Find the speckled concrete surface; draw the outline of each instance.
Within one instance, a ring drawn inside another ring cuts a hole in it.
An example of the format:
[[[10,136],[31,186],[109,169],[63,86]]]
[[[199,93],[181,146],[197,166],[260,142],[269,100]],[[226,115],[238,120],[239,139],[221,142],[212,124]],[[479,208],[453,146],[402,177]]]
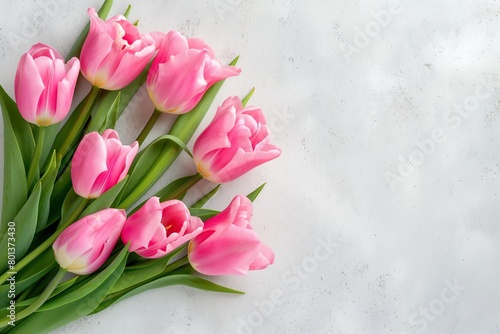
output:
[[[276,144],[283,148],[282,158],[261,167],[224,189],[210,205],[221,210],[236,193],[247,193],[267,179],[268,185],[257,202],[253,223],[262,238],[273,246],[277,255],[276,264],[265,271],[251,273],[248,277],[220,278],[216,281],[248,292],[243,296],[230,296],[177,287],[152,291],[121,303],[100,314],[70,324],[54,333],[430,333],[500,333],[500,291],[498,287],[500,255],[500,161],[499,4],[495,1],[438,0],[282,1],[231,0],[203,1],[134,1],[131,20],[139,19],[141,31],[179,29],[184,35],[205,38],[224,63],[241,54],[242,75],[227,82],[217,100],[218,104],[228,95],[244,95],[253,85],[258,89],[251,102],[265,108]],[[67,0],[17,1],[15,5],[3,0],[0,24],[0,82],[11,94],[17,59],[37,40],[66,51],[85,22],[87,6],[99,6],[100,1],[71,2]],[[152,109],[144,94],[137,99],[137,110],[128,110],[118,126],[123,139],[130,141],[136,136]],[[186,158],[178,164],[180,171],[167,175],[164,182],[193,168]],[[154,130],[157,135],[168,128],[169,121],[165,116]],[[126,1],[115,1],[114,12],[124,12]]]

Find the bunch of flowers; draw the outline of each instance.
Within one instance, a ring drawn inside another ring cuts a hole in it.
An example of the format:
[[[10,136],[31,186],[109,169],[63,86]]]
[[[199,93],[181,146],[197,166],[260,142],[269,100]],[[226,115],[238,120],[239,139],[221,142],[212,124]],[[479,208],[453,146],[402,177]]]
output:
[[[230,182],[257,166],[278,157],[282,151],[270,143],[270,135],[262,109],[246,105],[253,91],[244,98],[229,97],[217,109],[212,121],[195,141],[190,152],[188,143],[206,114],[225,79],[238,75],[237,58],[228,66],[221,65],[210,46],[200,39],[184,37],[176,31],[141,34],[136,25],[126,19],[129,12],[106,19],[113,1],[106,0],[100,10],[89,9],[90,22],[66,59],[54,48],[40,43],[32,46],[20,59],[14,83],[15,101],[0,86],[0,101],[4,122],[4,184],[0,231],[0,333],[44,333],[81,317],[98,312],[119,301],[149,289],[178,284],[219,292],[241,293],[204,279],[203,275],[244,275],[250,270],[263,269],[274,262],[274,254],[251,227],[252,204],[262,187],[245,196],[237,195],[223,212],[202,208],[218,189],[218,185],[188,206],[182,200],[189,189],[204,178],[216,184]],[[155,109],[150,119],[134,143],[124,144],[114,129],[116,122],[140,86],[145,83]],[[142,202],[143,197],[158,181],[183,151],[191,156],[198,172],[172,181],[153,196]],[[147,147],[142,145],[161,113],[178,115],[169,133],[156,138]],[[92,85],[89,93],[75,109],[70,112],[79,73]]]

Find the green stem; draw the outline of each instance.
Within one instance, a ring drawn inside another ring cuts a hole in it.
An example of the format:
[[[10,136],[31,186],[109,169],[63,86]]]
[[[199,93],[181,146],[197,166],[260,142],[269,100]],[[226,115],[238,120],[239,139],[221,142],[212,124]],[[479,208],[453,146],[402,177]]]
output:
[[[141,145],[147,137],[154,125],[158,119],[162,112],[158,110],[157,111],[156,107],[153,113],[145,126],[137,138],[137,142]]]
[[[43,126],[38,127],[38,133],[36,145],[34,155],[32,160],[30,166],[27,178],[28,182],[28,187],[29,185],[30,189],[34,181],[35,175],[39,169],[39,164],[43,146],[45,134],[45,129],[47,129]]]
[[[66,273],[67,271],[61,267],[54,277],[50,282],[45,289],[31,305],[16,314],[16,321],[22,320],[33,313],[40,308],[49,297],[61,281]],[[8,317],[4,319],[0,320],[0,328],[7,326],[10,320]]]
[[[175,191],[168,195],[160,198],[160,201],[163,202],[169,200],[178,198],[183,195],[192,187],[201,180],[203,179],[203,175],[202,177],[201,174],[197,173],[197,174],[193,175],[189,180],[180,187],[175,190]]]
[[[82,199],[79,205],[72,214],[65,222],[61,222],[61,224],[55,232],[39,246],[27,255],[20,261],[15,265],[15,272],[18,272],[35,259],[52,245],[60,234],[64,231],[65,228],[75,221],[80,215],[86,207],[89,201],[88,199]],[[11,276],[12,272],[8,271],[1,276],[0,277],[0,285],[2,284]]]
[[[75,139],[79,134],[85,123],[88,118],[89,113],[94,102],[100,90],[101,89],[93,85],[90,91],[86,98],[84,106],[80,112],[76,121],[75,125],[70,133],[64,140],[59,149],[58,154],[64,157],[69,149],[70,149],[71,145]]]

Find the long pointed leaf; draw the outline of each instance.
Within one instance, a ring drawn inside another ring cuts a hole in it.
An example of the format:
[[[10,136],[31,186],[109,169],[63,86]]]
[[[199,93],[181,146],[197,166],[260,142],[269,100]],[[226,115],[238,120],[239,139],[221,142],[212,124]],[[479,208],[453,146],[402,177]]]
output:
[[[36,231],[37,232],[41,231],[46,225],[49,216],[50,210],[50,200],[54,186],[55,181],[57,174],[58,168],[58,164],[56,160],[55,152],[53,152],[51,159],[48,165],[48,168],[43,176],[40,181],[42,187],[40,200],[38,212],[38,221]]]
[[[264,183],[252,192],[246,196],[251,201],[253,202],[257,197],[263,189],[265,187],[266,183]]]
[[[50,211],[48,220],[46,226],[48,226],[52,224],[61,218],[61,205],[68,194],[72,188],[70,170],[68,167],[55,183],[53,191],[51,196],[50,203]]]
[[[180,246],[180,248],[171,253],[164,257],[153,261],[149,261],[148,265],[142,264],[138,267],[127,267],[119,279],[115,284],[109,291],[110,294],[115,293],[119,291],[124,290],[141,283],[147,281],[156,276],[161,274],[165,269],[172,258],[185,248]]]
[[[89,133],[95,131],[102,132],[103,128],[105,125],[109,114],[114,112],[115,114],[119,104],[120,97],[120,93],[114,94],[107,92],[105,96],[95,109],[92,112],[92,113],[89,125],[87,127],[86,132]]]
[[[35,143],[34,136],[31,129],[30,123],[25,120],[21,115],[15,102],[5,91],[1,85],[0,87],[0,104],[3,110],[8,113],[12,129],[20,149],[23,159],[25,169],[28,170],[30,165],[35,147]]]
[[[7,229],[7,224],[14,218],[25,203],[28,197],[28,187],[26,177],[26,172],[22,154],[19,144],[17,140],[6,103],[4,97],[0,95],[0,101],[4,124],[4,177],[2,211],[0,229],[0,238],[3,238],[4,234]]]
[[[215,216],[216,215],[220,213],[219,211],[209,209],[199,208],[194,208],[190,207],[189,210],[191,215],[194,216],[198,217],[204,221]]]
[[[110,207],[126,183],[128,176],[114,186],[92,202],[79,216],[81,218],[96,212]]]
[[[201,208],[217,193],[220,188],[220,184],[213,189],[201,198],[190,207],[192,208]]]
[[[41,184],[38,183],[26,203],[13,220],[14,224],[12,235],[10,231],[4,235],[0,247],[4,256],[0,256],[0,271],[2,272],[6,271],[7,267],[8,259],[7,255],[10,248],[14,248],[16,262],[20,261],[20,260],[29,248],[34,237],[37,225],[38,214],[38,210],[41,192]]]

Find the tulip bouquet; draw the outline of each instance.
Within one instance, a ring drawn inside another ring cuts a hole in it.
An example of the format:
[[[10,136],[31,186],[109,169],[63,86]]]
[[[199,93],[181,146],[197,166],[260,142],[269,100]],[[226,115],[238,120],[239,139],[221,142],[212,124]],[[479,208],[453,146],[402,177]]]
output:
[[[4,182],[0,232],[0,333],[44,333],[84,316],[101,311],[117,302],[150,289],[179,284],[206,290],[230,293],[241,293],[206,280],[206,275],[244,275],[250,270],[263,269],[274,262],[274,252],[258,236],[250,224],[252,204],[262,187],[245,196],[237,195],[222,212],[203,207],[222,184],[234,180],[253,168],[279,156],[281,151],[270,143],[270,136],[262,109],[246,105],[254,90],[244,98],[230,97],[217,109],[212,121],[188,149],[189,142],[211,105],[224,80],[240,73],[235,61],[223,67],[208,44],[197,38],[187,39],[175,31],[140,34],[137,24],[127,21],[128,12],[106,19],[112,4],[106,0],[99,11],[88,9],[90,21],[66,58],[53,48],[41,43],[32,46],[20,59],[15,78],[13,100],[0,86],[0,102],[4,123]],[[115,129],[115,123],[143,83],[156,109],[134,143],[124,145]],[[144,197],[183,151],[190,155],[198,173],[171,181],[149,199]],[[158,118],[164,112],[176,118],[169,132],[143,145]],[[187,204],[183,200],[187,192],[203,178],[214,183],[214,188]],[[88,95],[71,111],[75,87],[86,80],[92,84]]]

